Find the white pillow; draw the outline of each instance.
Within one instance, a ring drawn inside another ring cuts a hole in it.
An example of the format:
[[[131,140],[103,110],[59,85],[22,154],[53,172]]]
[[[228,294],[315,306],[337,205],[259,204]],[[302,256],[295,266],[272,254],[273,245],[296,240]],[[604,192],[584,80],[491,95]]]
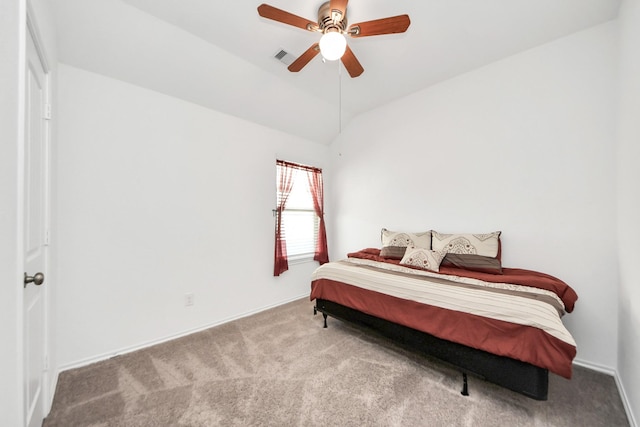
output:
[[[484,234],[445,234],[432,231],[432,249],[449,253],[462,254],[473,254],[495,258],[497,257],[499,244],[498,240],[501,233],[500,231]]]
[[[382,247],[392,246],[403,247],[413,246],[431,249],[431,230],[424,232],[414,233],[390,231],[385,228],[381,229],[381,235]]]
[[[407,247],[407,248],[404,256],[400,262],[401,265],[406,265],[416,267],[427,270],[438,272],[440,264],[445,256],[445,253],[424,248],[420,248],[412,246]]]

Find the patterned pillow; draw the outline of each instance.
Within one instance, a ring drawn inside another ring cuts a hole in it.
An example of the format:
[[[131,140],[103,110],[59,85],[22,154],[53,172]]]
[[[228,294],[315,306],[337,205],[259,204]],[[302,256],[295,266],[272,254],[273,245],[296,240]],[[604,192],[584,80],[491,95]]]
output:
[[[404,257],[400,260],[400,264],[438,272],[440,264],[444,257],[445,253],[424,248],[420,248],[412,246],[407,247]]]
[[[500,231],[484,234],[445,234],[432,231],[432,249],[449,253],[464,254],[472,254],[496,258],[498,254]]]
[[[400,232],[390,231],[385,228],[381,229],[381,235],[382,247],[391,246],[405,247],[410,246],[420,247],[424,248],[431,249],[431,230],[425,232],[415,233]]]

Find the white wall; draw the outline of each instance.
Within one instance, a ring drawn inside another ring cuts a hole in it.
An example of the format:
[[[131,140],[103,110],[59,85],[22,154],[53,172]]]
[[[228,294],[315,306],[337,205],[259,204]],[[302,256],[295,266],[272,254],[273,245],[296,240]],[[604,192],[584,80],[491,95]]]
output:
[[[640,358],[640,275],[638,268],[640,257],[640,248],[637,243],[640,239],[640,225],[638,221],[640,217],[640,89],[640,49],[640,1],[625,0],[622,5],[619,18],[620,26],[620,80],[619,94],[620,98],[617,164],[619,265],[620,269],[619,325],[618,346],[619,350],[618,365],[619,374],[631,409],[637,422],[640,415],[640,369],[638,365]]]
[[[318,263],[295,265],[277,279],[273,277],[274,220],[271,212],[275,205],[275,159],[279,158],[326,167],[329,147],[310,142],[168,96],[65,65],[59,65],[60,119],[58,156],[59,280],[58,304],[59,358],[62,369],[235,317],[308,295],[310,274]],[[185,308],[184,296],[191,291],[195,296],[195,305]]]
[[[332,146],[332,186],[327,190],[335,213],[333,231],[330,235],[333,260],[362,247],[380,247],[379,234],[381,227],[411,231],[434,229],[444,232],[484,232],[503,230],[503,265],[547,272],[567,281],[580,295],[575,312],[564,319],[578,343],[578,360],[612,370],[616,367],[618,283],[615,223],[615,154],[613,150],[615,126],[616,26],[611,22],[506,59],[445,82],[358,117]]]
[[[21,346],[21,318],[20,265],[22,261],[16,250],[18,243],[18,177],[19,103],[21,83],[19,63],[24,59],[24,50],[20,43],[25,27],[25,2],[17,0],[0,2],[0,91],[0,169],[0,339],[2,343],[0,349],[0,413],[4,422],[8,425],[22,425],[22,363],[20,359],[21,353],[16,350]]]

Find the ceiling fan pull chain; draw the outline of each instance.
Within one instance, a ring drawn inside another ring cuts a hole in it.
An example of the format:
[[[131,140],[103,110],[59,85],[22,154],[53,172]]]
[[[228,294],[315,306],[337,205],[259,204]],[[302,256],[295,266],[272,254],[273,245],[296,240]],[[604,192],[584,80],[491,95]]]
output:
[[[341,61],[338,61],[338,76],[339,82],[338,86],[339,96],[339,102],[338,115],[339,113],[338,122],[339,125],[338,134],[341,134],[342,126],[342,77],[342,72],[341,70],[342,66]]]

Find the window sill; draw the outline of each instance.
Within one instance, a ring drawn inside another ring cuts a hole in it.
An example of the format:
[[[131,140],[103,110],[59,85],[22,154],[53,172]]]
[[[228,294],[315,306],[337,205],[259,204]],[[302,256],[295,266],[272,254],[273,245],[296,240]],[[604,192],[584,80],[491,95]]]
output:
[[[307,263],[314,262],[313,255],[312,256],[304,257],[289,258],[288,260],[288,264],[290,265],[294,265]]]

